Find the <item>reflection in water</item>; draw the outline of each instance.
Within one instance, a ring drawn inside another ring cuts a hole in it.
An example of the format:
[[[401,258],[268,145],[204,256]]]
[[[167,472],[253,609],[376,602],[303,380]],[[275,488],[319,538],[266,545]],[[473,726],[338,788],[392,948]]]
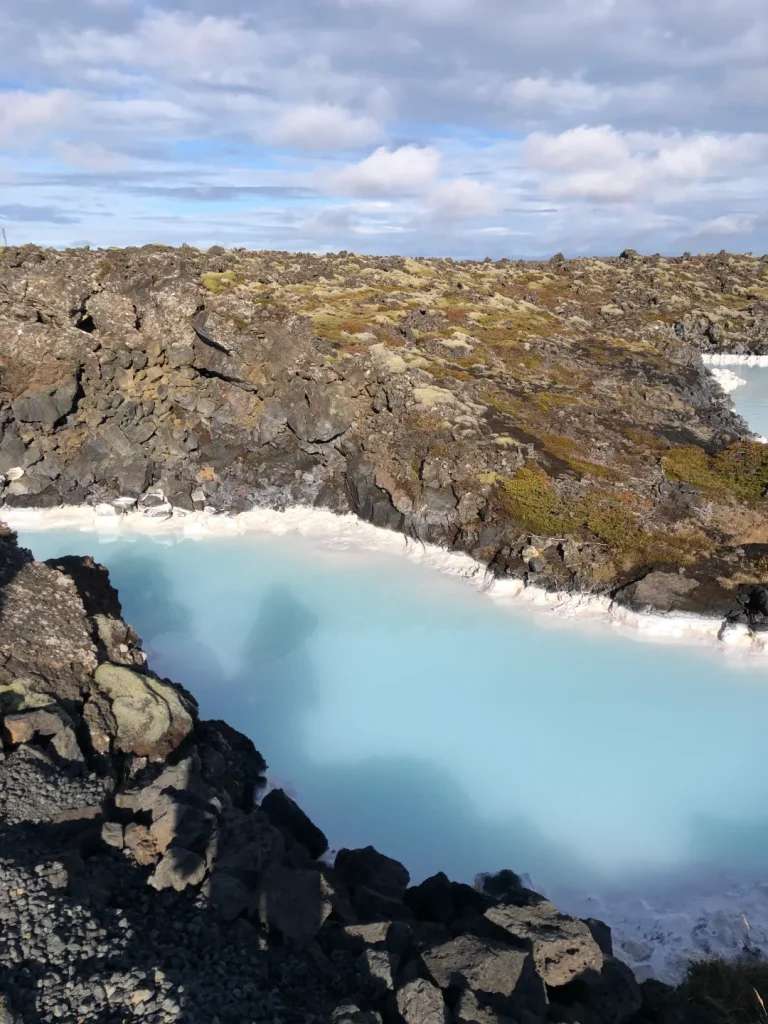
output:
[[[764,871],[768,826],[768,774],[763,769],[768,700],[765,669],[694,649],[645,644],[582,628],[560,628],[526,613],[509,614],[459,582],[390,557],[330,554],[299,538],[214,539],[161,545],[146,537],[101,544],[95,534],[45,532],[21,536],[39,557],[89,550],[110,567],[128,618],[144,637],[155,671],[183,680],[200,700],[202,714],[225,719],[251,736],[270,764],[274,777],[295,792],[335,845],[373,844],[406,863],[416,880],[439,868],[461,878],[505,866],[529,873],[545,889],[643,886],[737,868],[746,873]]]

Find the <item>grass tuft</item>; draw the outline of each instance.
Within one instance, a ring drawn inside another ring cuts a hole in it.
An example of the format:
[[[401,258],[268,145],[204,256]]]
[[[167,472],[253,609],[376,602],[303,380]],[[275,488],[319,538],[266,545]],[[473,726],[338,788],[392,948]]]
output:
[[[690,484],[705,493],[718,498],[733,497],[746,502],[756,502],[762,498],[768,485],[768,446],[757,442],[745,441],[733,445],[712,456],[696,446],[680,446],[669,451],[662,459],[662,467],[669,478]]]
[[[768,960],[744,957],[734,962],[716,959],[692,963],[688,969],[687,976],[679,990],[686,1003],[697,1011],[696,1018],[704,1024],[764,1024],[768,1019]]]

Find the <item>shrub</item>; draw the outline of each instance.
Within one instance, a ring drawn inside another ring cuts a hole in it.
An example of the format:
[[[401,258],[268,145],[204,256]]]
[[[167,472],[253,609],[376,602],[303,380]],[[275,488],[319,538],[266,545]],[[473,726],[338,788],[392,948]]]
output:
[[[688,1005],[698,1011],[696,1019],[711,1024],[761,1024],[768,1019],[768,961],[746,956],[734,962],[717,959],[690,963],[685,981],[679,988],[679,993]]]
[[[757,442],[745,441],[734,444],[714,455],[709,455],[701,448],[694,446],[681,446],[671,449],[662,459],[662,466],[667,477],[690,484],[703,492],[719,498],[732,497],[752,503],[762,498],[768,483],[768,446]]]

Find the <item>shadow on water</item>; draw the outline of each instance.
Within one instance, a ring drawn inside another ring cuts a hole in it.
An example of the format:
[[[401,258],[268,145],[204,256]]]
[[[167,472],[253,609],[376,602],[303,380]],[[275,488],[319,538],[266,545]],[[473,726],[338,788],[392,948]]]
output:
[[[416,881],[440,869],[468,881],[479,871],[510,867],[538,878],[590,877],[591,868],[560,843],[551,840],[524,814],[500,822],[482,814],[461,783],[459,764],[455,773],[426,757],[403,755],[388,757],[377,754],[351,762],[345,754],[341,735],[338,762],[315,759],[311,750],[313,712],[324,704],[321,680],[313,662],[312,640],[322,628],[322,612],[316,613],[292,586],[282,583],[272,584],[255,607],[253,621],[242,638],[229,637],[234,650],[221,651],[202,630],[191,638],[188,613],[163,562],[116,551],[109,558],[111,575],[125,598],[127,616],[146,639],[151,667],[181,681],[199,699],[202,716],[220,718],[250,736],[267,760],[273,780],[289,789],[337,847],[372,845],[403,861]],[[366,665],[360,666],[360,687],[366,687]],[[524,787],[525,779],[511,776],[509,785]]]
[[[227,678],[215,700],[224,717],[251,735],[282,783],[294,788],[296,797],[338,846],[373,845],[404,862],[416,880],[444,868],[457,877],[471,880],[478,871],[512,867],[524,871],[532,869],[546,876],[568,877],[576,865],[573,853],[549,840],[524,815],[500,824],[480,815],[457,777],[426,758],[407,756],[374,756],[349,762],[340,756],[340,763],[318,762],[309,751],[307,726],[312,710],[324,700],[309,648],[313,634],[320,628],[320,619],[290,587],[277,584],[266,593],[242,650],[239,669]],[[577,871],[582,878],[590,872],[587,865],[580,863]],[[364,670],[361,666],[361,686],[365,686]]]

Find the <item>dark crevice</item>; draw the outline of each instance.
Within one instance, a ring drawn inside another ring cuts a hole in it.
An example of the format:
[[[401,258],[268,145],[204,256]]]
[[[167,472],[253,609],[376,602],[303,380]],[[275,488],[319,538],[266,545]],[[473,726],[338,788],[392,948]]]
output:
[[[86,333],[93,333],[96,326],[92,316],[87,309],[87,303],[91,296],[90,294],[83,297],[76,307],[71,308],[70,315],[73,319],[73,323],[76,328]]]
[[[92,333],[95,329],[95,324],[92,317],[89,313],[80,316],[75,322],[74,326],[78,329],[87,333]]]
[[[252,384],[239,378],[228,375],[224,373],[207,368],[195,367],[196,372],[202,377],[208,379],[217,379],[237,387],[250,393],[258,394],[257,388]]]
[[[209,346],[228,355],[232,354],[230,349],[215,340],[205,328],[205,324],[207,317],[207,312],[201,309],[193,318],[192,322],[193,328],[199,339]]]

